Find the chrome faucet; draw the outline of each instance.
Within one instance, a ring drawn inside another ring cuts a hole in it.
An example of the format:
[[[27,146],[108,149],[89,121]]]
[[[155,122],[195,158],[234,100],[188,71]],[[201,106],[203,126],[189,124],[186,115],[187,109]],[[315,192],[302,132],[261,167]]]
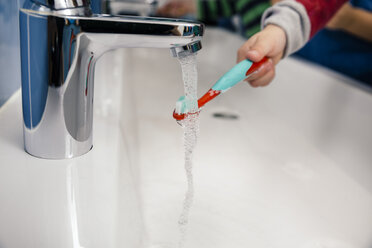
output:
[[[203,35],[204,26],[200,23],[173,19],[100,15],[92,15],[89,0],[27,0],[24,7],[20,9],[20,35],[22,78],[22,101],[24,125],[24,142],[25,150],[30,154],[38,157],[55,159],[70,158],[78,156],[88,152],[92,147],[94,69],[96,61],[107,51],[122,47],[139,47],[170,48],[174,56],[180,56],[186,52],[194,53],[201,49],[201,39]]]

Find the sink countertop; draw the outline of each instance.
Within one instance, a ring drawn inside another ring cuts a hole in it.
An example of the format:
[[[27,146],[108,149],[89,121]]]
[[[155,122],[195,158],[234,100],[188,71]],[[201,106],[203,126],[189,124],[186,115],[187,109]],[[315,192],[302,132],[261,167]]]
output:
[[[94,121],[94,148],[85,155],[73,159],[59,160],[51,160],[36,158],[26,153],[23,148],[21,91],[19,90],[0,110],[0,235],[0,248],[33,247],[37,248],[46,247],[119,247],[124,243],[131,247],[139,247],[142,241],[143,226],[142,215],[140,209],[136,177],[126,152],[128,148],[122,137],[118,120],[117,110],[120,105],[120,73],[122,64],[120,58],[111,53],[102,58],[96,71],[96,79],[105,83],[97,84],[96,91]],[[105,89],[108,87],[116,88],[115,91]],[[109,75],[104,74],[106,70],[111,71]]]
[[[200,134],[194,158],[195,198],[190,214],[186,247],[225,247],[346,248],[369,248],[372,244],[372,155],[369,151],[372,146],[372,97],[369,91],[361,88],[352,80],[323,68],[295,58],[287,58],[278,64],[276,78],[270,87],[254,89],[242,83],[207,105],[200,114]],[[142,247],[144,240],[151,243],[174,243],[178,238],[177,222],[186,188],[183,160],[182,131],[171,117],[175,102],[183,92],[180,67],[175,59],[169,56],[169,51],[152,49],[127,49],[105,55],[97,65],[95,93],[94,146],[92,151],[78,158],[66,160],[45,160],[32,157],[23,151],[21,100],[20,91],[0,109],[0,247],[85,247]],[[203,47],[198,56],[199,96],[203,93],[226,71],[235,63],[236,50],[244,40],[222,30],[207,29]],[[237,119],[214,118],[215,113],[235,115]]]

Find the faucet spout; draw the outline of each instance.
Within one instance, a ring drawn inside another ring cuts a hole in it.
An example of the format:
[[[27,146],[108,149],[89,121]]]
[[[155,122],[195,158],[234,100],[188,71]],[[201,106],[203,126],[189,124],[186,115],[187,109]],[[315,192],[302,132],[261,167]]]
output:
[[[96,15],[86,18],[79,18],[79,25],[86,36],[94,44],[92,48],[103,52],[117,48],[124,47],[170,48],[178,51],[182,50],[190,50],[196,52],[201,49],[201,41],[205,27],[201,23],[176,19],[143,17],[135,17],[127,16],[123,17],[104,15]],[[193,44],[199,44],[194,47]]]
[[[35,8],[35,1],[30,8],[24,8],[20,10],[20,26],[22,81],[22,99],[24,123],[24,132],[25,150],[36,157],[58,159],[76,157],[89,151],[92,147],[94,69],[96,61],[106,52],[113,49],[124,47],[170,48],[174,57],[186,51],[196,52],[201,49],[201,40],[205,29],[202,23],[175,19],[140,17],[124,17],[105,15],[72,15],[71,8],[65,9],[48,9],[46,5]],[[76,13],[89,13],[89,11],[84,11]]]

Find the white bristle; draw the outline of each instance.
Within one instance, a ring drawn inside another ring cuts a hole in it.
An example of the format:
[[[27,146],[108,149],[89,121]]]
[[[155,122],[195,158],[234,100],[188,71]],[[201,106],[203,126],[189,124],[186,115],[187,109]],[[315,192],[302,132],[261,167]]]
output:
[[[178,114],[182,114],[182,109],[183,101],[180,101],[180,100],[176,102],[175,112]]]

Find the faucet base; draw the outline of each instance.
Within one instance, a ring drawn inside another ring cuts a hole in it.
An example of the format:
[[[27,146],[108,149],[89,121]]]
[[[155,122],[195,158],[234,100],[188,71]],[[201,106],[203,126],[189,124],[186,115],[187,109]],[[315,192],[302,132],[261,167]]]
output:
[[[66,127],[66,124],[63,107],[63,99],[58,89],[52,87],[48,87],[48,94],[43,115],[43,117],[37,126],[30,128],[24,125],[24,147],[26,152],[36,157],[51,159],[57,159],[72,158],[80,156],[90,151],[93,146],[93,142],[92,127],[84,140],[79,141],[72,136]]]

